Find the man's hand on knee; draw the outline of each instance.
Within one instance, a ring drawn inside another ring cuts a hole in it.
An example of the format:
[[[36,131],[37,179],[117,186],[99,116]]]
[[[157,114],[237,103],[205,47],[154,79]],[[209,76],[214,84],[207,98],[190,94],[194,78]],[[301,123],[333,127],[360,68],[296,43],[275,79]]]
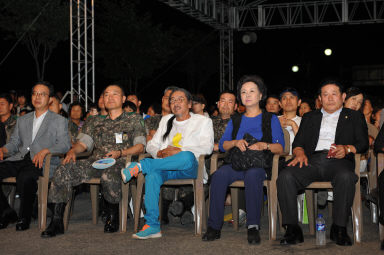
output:
[[[289,166],[296,166],[298,163],[301,169],[304,163],[305,166],[308,166],[308,159],[306,155],[305,154],[304,149],[298,147],[294,149],[293,153],[295,157],[294,158],[288,165]]]
[[[36,154],[35,155],[32,161],[33,164],[34,162],[35,167],[40,168],[42,168],[44,160],[46,155],[50,153],[51,152],[47,149],[44,149],[42,150]]]
[[[71,162],[72,160],[72,162],[76,162],[76,155],[75,151],[71,149],[72,150],[69,150],[66,154],[66,156],[62,162],[63,166],[64,165]]]

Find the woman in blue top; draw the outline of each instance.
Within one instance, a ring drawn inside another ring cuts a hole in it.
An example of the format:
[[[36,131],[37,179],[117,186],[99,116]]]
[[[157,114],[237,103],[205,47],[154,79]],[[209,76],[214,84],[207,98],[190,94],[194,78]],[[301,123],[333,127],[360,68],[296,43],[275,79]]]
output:
[[[263,196],[263,182],[266,176],[266,171],[262,168],[251,168],[245,171],[237,171],[233,169],[231,164],[221,166],[212,176],[210,194],[210,212],[207,231],[202,238],[205,241],[212,241],[220,238],[221,230],[224,214],[224,203],[228,186],[235,181],[240,180],[244,180],[245,189],[248,235],[248,240],[249,244],[256,244],[260,243],[260,238],[259,231],[261,208]],[[271,119],[272,139],[272,143],[258,142],[250,146],[247,143],[243,138],[244,134],[248,133],[260,141],[263,137],[262,128],[262,111],[260,108],[260,101],[265,100],[266,96],[266,87],[262,79],[255,75],[249,75],[241,78],[237,86],[238,97],[246,108],[245,113],[242,115],[239,129],[236,136],[236,140],[232,139],[233,122],[230,120],[223,136],[220,141],[219,146],[220,150],[224,152],[229,150],[236,146],[243,152],[247,149],[254,150],[269,150],[273,153],[282,153],[284,145],[284,135],[278,119],[274,114]]]

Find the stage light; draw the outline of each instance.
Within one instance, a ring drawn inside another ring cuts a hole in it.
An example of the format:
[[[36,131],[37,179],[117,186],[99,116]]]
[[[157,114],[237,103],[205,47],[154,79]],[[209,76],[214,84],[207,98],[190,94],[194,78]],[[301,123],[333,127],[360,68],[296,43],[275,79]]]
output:
[[[245,44],[255,43],[257,39],[257,37],[256,33],[252,32],[249,32],[245,33],[242,37],[242,42]]]
[[[324,54],[327,56],[333,55],[332,54],[332,50],[328,48],[324,50]]]
[[[299,67],[297,65],[293,65],[295,66],[292,66],[292,72],[296,72],[295,73],[299,71]]]

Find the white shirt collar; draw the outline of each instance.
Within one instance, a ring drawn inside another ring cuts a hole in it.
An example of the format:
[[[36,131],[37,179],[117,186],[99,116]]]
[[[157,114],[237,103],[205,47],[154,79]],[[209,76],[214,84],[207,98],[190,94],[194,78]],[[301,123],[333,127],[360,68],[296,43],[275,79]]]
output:
[[[48,111],[48,108],[43,114],[38,117],[36,117],[36,111],[34,111],[34,119],[39,119],[42,118],[43,120]]]
[[[339,115],[342,110],[343,107],[342,107],[336,111],[332,113],[330,113],[326,112],[322,107],[321,109],[321,113],[322,111],[323,116],[332,116]]]

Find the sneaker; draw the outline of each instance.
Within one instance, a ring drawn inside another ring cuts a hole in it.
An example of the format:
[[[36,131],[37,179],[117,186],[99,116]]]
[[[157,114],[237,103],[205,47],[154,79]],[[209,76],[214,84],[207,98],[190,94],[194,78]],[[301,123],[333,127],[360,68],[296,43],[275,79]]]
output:
[[[151,226],[147,225],[148,224],[144,225],[142,229],[137,233],[132,235],[133,238],[136,239],[143,239],[158,238],[162,237],[162,236],[161,232],[160,227],[149,227]]]
[[[125,183],[129,182],[130,181],[132,177],[137,177],[139,172],[141,171],[141,167],[139,163],[135,162],[131,162],[126,168],[121,170],[121,175],[124,182]]]

